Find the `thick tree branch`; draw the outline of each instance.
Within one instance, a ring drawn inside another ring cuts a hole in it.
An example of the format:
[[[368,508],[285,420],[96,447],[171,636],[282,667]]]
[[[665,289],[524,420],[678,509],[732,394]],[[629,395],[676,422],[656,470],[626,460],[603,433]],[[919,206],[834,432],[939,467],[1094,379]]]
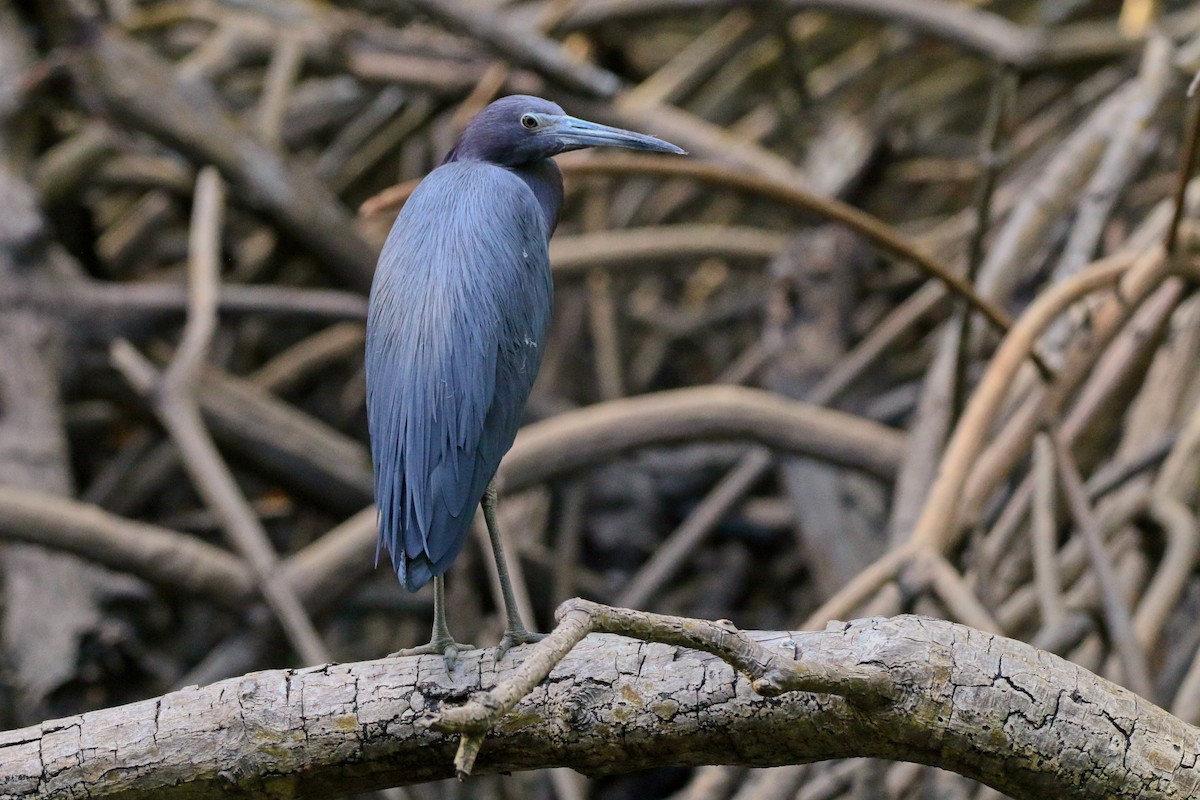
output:
[[[903,435],[890,428],[854,415],[791,400],[767,391],[733,386],[707,386],[659,392],[597,404],[524,427],[500,469],[501,488],[513,492],[553,475],[565,473],[639,447],[683,441],[722,439],[750,439],[779,451],[822,459],[887,479],[893,478],[903,450]]]
[[[652,644],[612,635],[587,635],[487,734],[474,771],[497,772],[566,765],[591,775],[668,764],[779,765],[851,756],[903,759],[953,768],[1019,798],[1047,795],[1158,798],[1191,797],[1200,786],[1200,731],[1083,668],[1024,644],[944,621],[910,616],[832,624],[825,632],[740,632],[724,624],[664,617],[570,601],[561,611],[565,623],[669,640],[673,644]],[[257,673],[136,703],[0,734],[0,773],[5,797],[27,799],[69,795],[102,798],[223,796],[231,790],[300,797],[329,797],[381,786],[423,781],[452,775],[456,737],[434,730],[441,712],[517,673],[520,666],[562,643],[550,640],[515,650],[497,666],[492,650],[468,652],[449,676],[440,657],[410,658]],[[779,688],[819,687],[833,694],[793,691],[762,698],[724,660],[680,645],[715,650],[753,674],[765,663]]]
[[[251,571],[240,559],[224,550],[187,535],[110,513],[97,506],[31,489],[0,486],[0,540],[20,542],[68,553],[106,567],[133,575],[162,589],[180,595],[197,595],[231,610],[241,611],[259,598]]]

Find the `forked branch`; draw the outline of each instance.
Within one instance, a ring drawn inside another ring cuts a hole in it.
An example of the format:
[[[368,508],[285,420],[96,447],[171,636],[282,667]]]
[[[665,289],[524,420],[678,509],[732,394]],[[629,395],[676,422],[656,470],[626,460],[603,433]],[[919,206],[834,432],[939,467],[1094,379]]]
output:
[[[248,794],[326,797],[451,776],[460,731],[479,744],[474,772],[503,772],[562,765],[593,775],[665,765],[718,764],[772,766],[854,756],[871,756],[938,765],[981,780],[1015,798],[1062,796],[1192,798],[1200,787],[1200,730],[1085,669],[1025,644],[945,621],[908,616],[833,623],[822,632],[748,632],[724,623],[653,615],[574,600],[563,605],[557,632],[536,646],[516,648],[498,664],[491,649],[465,652],[451,675],[437,655],[259,673],[0,734],[0,766],[6,797],[198,798]]]

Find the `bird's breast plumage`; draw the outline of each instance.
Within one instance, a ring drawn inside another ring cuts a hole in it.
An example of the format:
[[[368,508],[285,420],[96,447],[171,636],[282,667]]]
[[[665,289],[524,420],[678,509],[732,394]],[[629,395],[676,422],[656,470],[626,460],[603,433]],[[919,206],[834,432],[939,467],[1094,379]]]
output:
[[[366,355],[367,401],[381,539],[402,581],[413,591],[447,568],[464,544],[478,501],[515,436],[540,360],[551,309],[551,286],[547,248],[549,232],[543,208],[529,185],[510,170],[481,162],[451,162],[432,172],[413,193],[396,221],[381,254],[371,294]]]

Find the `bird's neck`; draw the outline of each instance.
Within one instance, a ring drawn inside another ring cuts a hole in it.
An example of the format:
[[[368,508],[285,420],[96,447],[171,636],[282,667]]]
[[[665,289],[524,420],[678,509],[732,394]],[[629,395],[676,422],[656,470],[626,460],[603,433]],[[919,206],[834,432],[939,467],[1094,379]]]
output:
[[[558,217],[564,194],[562,173],[556,163],[548,158],[512,169],[532,190],[541,208],[546,225],[547,239],[552,235],[557,225]]]

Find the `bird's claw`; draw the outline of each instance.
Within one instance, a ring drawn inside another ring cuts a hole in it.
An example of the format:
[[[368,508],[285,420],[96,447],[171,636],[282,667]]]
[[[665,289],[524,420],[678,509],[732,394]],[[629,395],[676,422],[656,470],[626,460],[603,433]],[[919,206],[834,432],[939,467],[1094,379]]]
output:
[[[436,638],[425,644],[416,647],[402,649],[390,654],[389,657],[402,657],[424,655],[442,655],[448,672],[452,672],[456,663],[459,654],[469,650],[476,649],[474,645],[467,643],[460,643],[447,636]]]
[[[522,627],[517,628],[507,628],[496,649],[496,661],[501,660],[512,647],[524,644],[530,644],[538,642],[546,638],[548,634],[532,632]]]

